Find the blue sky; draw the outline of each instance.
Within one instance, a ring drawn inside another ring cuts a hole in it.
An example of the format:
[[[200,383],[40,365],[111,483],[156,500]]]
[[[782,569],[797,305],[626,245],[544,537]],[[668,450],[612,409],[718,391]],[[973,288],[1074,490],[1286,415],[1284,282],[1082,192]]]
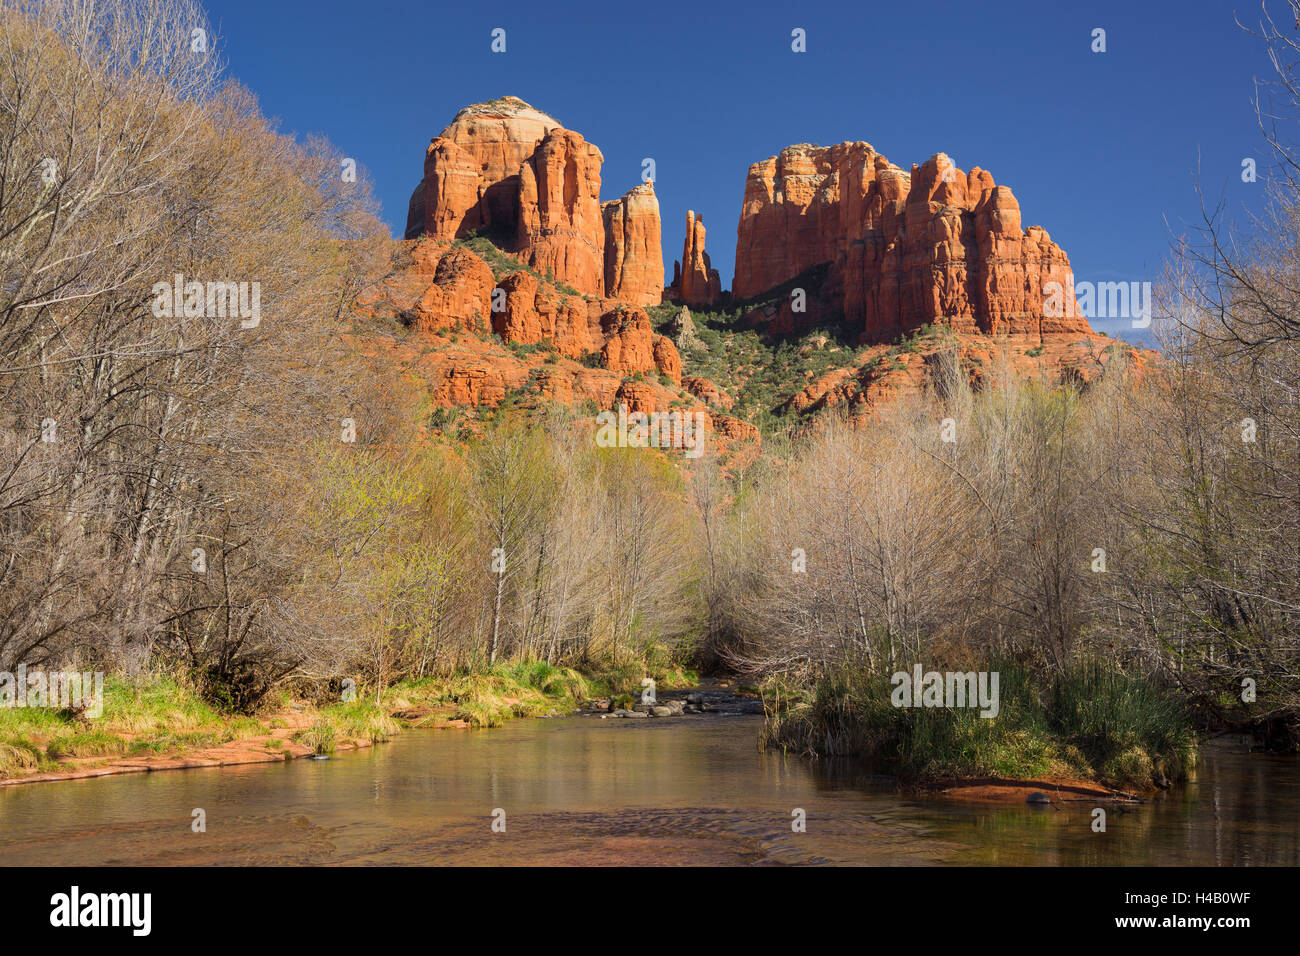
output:
[[[424,148],[463,105],[507,94],[519,96],[599,146],[604,155],[602,200],[615,198],[639,182],[642,158],[655,158],[667,273],[681,253],[686,209],[703,214],[711,257],[728,288],[733,272],[737,222],[747,167],[792,143],[865,140],[903,168],[943,150],[964,170],[978,164],[1015,190],[1026,224],[1042,224],[1068,253],[1078,281],[1158,280],[1171,235],[1199,216],[1196,179],[1235,216],[1261,204],[1264,182],[1241,182],[1242,158],[1268,163],[1252,109],[1253,78],[1269,72],[1262,45],[1233,24],[1234,8],[1247,23],[1259,13],[1253,0],[1128,0],[1124,2],[888,2],[631,4],[617,0],[594,3],[398,3],[391,0],[208,0],[231,74],[250,87],[285,132],[324,134],[371,172],[389,226],[401,236],[409,193],[420,177]],[[491,31],[506,29],[507,52],[491,53]],[[807,53],[791,52],[791,30],[806,30]],[[1090,52],[1094,27],[1106,30],[1106,53]],[[1114,333],[1128,322],[1093,324]]]

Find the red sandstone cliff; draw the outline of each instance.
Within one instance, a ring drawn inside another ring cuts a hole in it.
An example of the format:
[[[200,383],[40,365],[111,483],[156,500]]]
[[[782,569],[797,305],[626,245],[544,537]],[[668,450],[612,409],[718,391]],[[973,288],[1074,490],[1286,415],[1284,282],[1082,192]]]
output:
[[[619,199],[601,205],[604,225],[604,273],[605,291],[608,296],[642,306],[658,305],[661,300],[664,281],[660,211],[652,183],[645,183],[634,188]]]
[[[927,323],[946,325],[959,332],[1042,336],[1058,333],[1089,333],[1089,325],[1071,301],[1062,316],[1046,315],[1046,282],[1068,283],[1069,259],[1040,226],[1022,229],[1018,202],[1006,186],[997,186],[989,173],[976,167],[966,174],[941,153],[906,173],[861,141],[826,147],[796,145],[750,167],[739,225],[733,294],[741,299],[754,297],[820,264],[830,264],[821,286],[807,291],[809,298],[842,309],[847,322],[867,340],[886,340]]]
[[[519,170],[519,206],[513,250],[527,264],[586,294],[604,295],[604,229],[599,200],[601,152],[578,133],[558,128],[550,130]]]
[[[600,200],[602,153],[579,133],[563,128],[556,120],[512,96],[461,109],[448,127],[432,140],[425,154],[423,178],[408,208],[407,239],[424,235],[449,240],[481,232],[529,266],[588,296],[611,295],[639,305],[658,304],[663,284],[659,207],[649,183],[602,207]]]
[[[542,346],[564,358],[576,360],[599,353],[601,367],[621,377],[642,373],[656,379],[662,376],[680,385],[683,361],[671,339],[654,333],[646,311],[615,299],[586,297],[568,293],[520,267],[495,279],[491,268],[471,250],[449,242],[427,238],[395,244],[389,275],[359,298],[358,314],[366,318],[384,317],[403,321],[418,332],[441,338],[465,331],[485,339],[494,332],[505,345]]]

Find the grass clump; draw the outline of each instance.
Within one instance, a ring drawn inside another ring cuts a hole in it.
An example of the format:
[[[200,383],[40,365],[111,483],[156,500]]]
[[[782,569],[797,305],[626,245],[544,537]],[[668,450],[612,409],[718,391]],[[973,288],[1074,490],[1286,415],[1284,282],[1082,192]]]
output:
[[[451,719],[462,720],[474,727],[497,727],[510,718],[534,716],[572,709],[590,694],[590,684],[577,670],[535,660],[497,664],[483,671],[457,671],[449,675],[402,682],[388,689],[383,700],[394,707],[397,701],[449,710]]]
[[[328,725],[331,729],[331,741],[336,737],[353,740],[365,740],[375,744],[388,739],[400,732],[400,724],[389,715],[387,711],[371,702],[359,700],[354,702],[340,703],[321,708],[315,726]]]
[[[163,674],[133,681],[122,677],[110,677],[105,681],[104,710],[96,724],[107,731],[131,734],[144,734],[152,732],[174,732],[214,727],[221,723],[221,716],[191,687],[171,675]]]
[[[982,718],[978,707],[896,707],[890,702],[894,684],[889,673],[850,667],[828,675],[809,689],[771,681],[762,688],[767,716],[761,739],[766,746],[818,756],[854,755],[870,759],[910,782],[986,777],[1021,779],[1058,776],[1091,779],[1113,786],[1146,789],[1162,782],[1185,779],[1194,764],[1196,741],[1189,712],[1168,690],[1145,676],[1125,673],[1099,663],[1082,663],[1055,675],[1042,675],[1015,661],[993,661],[982,669],[999,673],[999,709],[996,717]]]
[[[287,729],[289,723],[279,716],[266,722],[251,716],[221,712],[203,699],[193,684],[178,675],[160,674],[131,679],[117,676],[105,680],[103,712],[97,719],[52,708],[0,708],[0,776],[16,776],[42,769],[57,769],[63,760],[130,755],[158,756],[211,748],[234,741],[266,737],[274,729]],[[337,739],[380,741],[400,731],[398,722],[372,703],[350,703],[320,708],[313,726],[293,737],[319,754],[332,752]],[[283,693],[267,703],[287,708],[290,702]],[[267,746],[278,747],[282,742],[273,739]]]
[[[14,776],[40,769],[54,769],[62,759],[108,757],[131,753],[162,753],[181,748],[205,746],[253,732],[259,727],[254,720],[225,718],[210,706],[187,681],[170,674],[155,674],[132,679],[111,675],[104,682],[102,711],[98,717],[49,707],[0,708],[0,776]]]
[[[124,738],[102,729],[94,729],[88,731],[66,735],[55,739],[48,744],[46,750],[49,757],[53,759],[66,756],[79,757],[114,755],[124,753],[129,745]]]
[[[1185,704],[1148,679],[1092,662],[1073,667],[1052,684],[1051,711],[1055,729],[1089,758],[1102,778],[1123,784],[1139,786],[1160,776],[1174,782],[1186,778],[1195,764],[1196,738]]]
[[[295,742],[307,747],[316,755],[333,755],[336,746],[334,725],[324,720],[318,720],[309,729],[297,732],[294,736]]]
[[[39,746],[27,740],[16,737],[0,742],[0,778],[38,770],[47,762]]]

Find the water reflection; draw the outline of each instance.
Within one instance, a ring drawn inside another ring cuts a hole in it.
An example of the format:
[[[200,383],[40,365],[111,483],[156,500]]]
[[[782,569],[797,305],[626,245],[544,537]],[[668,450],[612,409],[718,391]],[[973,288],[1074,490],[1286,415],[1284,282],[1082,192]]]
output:
[[[383,746],[326,761],[125,776],[0,789],[0,861],[13,864],[677,864],[971,864],[1106,865],[1151,864],[1290,865],[1300,864],[1300,786],[1297,759],[1216,751],[1205,754],[1195,782],[1149,805],[1109,811],[1107,833],[1091,832],[1091,804],[1071,804],[1062,809],[969,804],[901,798],[887,781],[851,764],[816,765],[756,749],[757,717],[624,721],[587,719],[520,721],[490,732],[412,731]],[[791,832],[791,812],[799,807],[807,814],[807,833]],[[491,813],[498,807],[506,811],[506,833],[491,833]],[[191,832],[191,812],[206,810],[207,833]]]

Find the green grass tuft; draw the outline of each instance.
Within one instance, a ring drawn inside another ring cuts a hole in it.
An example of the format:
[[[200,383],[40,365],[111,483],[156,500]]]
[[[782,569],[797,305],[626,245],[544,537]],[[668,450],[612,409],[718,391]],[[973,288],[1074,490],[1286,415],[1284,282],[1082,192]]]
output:
[[[981,668],[999,673],[999,714],[993,718],[982,718],[977,708],[894,707],[890,701],[893,685],[888,674],[851,668],[829,676],[809,690],[769,681],[763,693],[767,715],[761,739],[766,746],[815,755],[856,755],[872,759],[909,781],[992,776],[1019,779],[1054,776],[1087,778],[1122,787],[1149,788],[1160,775],[1174,782],[1186,778],[1195,761],[1196,740],[1188,710],[1165,688],[1141,675],[1127,674],[1096,663],[1081,664],[1056,676],[1041,676],[1015,661],[995,661]]]

